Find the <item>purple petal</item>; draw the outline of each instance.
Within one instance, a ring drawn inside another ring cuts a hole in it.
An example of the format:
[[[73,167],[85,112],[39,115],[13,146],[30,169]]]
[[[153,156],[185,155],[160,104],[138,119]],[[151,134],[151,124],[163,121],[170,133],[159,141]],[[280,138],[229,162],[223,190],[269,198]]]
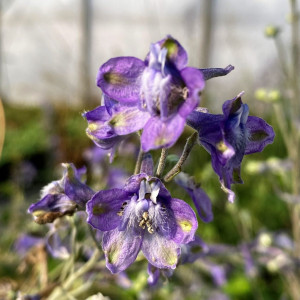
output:
[[[228,100],[224,102],[222,108],[225,119],[229,118],[229,116],[232,116],[239,115],[244,112],[245,113],[247,113],[248,112],[243,110],[247,110],[247,106],[242,109],[242,107],[246,104],[243,104],[241,97],[244,93],[245,92],[241,92],[241,93],[231,100]],[[242,123],[246,123],[247,118],[244,118],[244,119]]]
[[[195,235],[195,239],[187,244],[183,244],[181,245],[181,249],[180,264],[191,263],[195,262],[197,259],[201,258],[206,255],[206,254],[209,250],[209,248],[203,241],[200,237],[196,236]]]
[[[62,212],[60,213],[73,212],[76,208],[76,203],[70,199],[70,198],[63,194],[48,194],[39,201],[38,202],[31,205],[28,210],[29,213],[33,214],[33,216],[38,218],[39,217],[48,212]]]
[[[155,205],[150,205],[149,211],[149,215],[152,220],[153,224],[151,224],[155,227],[155,231],[164,238],[169,240],[174,238],[177,232],[177,228],[178,226],[171,206],[170,205],[169,201],[157,201],[159,202]]]
[[[184,68],[187,64],[188,60],[188,56],[187,53],[180,43],[171,36],[170,35],[168,36],[162,40],[158,41],[159,42],[155,43],[160,45],[161,49],[166,48],[167,50],[167,60],[173,63],[179,70]],[[146,60],[147,62],[147,57]]]
[[[143,128],[146,123],[150,117],[150,113],[139,110],[137,107],[116,105],[111,118],[109,121],[109,124],[117,135],[126,135],[137,131]]]
[[[170,105],[169,101],[171,89],[171,81],[172,77],[170,75],[166,75],[168,76],[164,78],[160,81],[159,93],[160,109],[160,115],[163,120],[165,120],[168,118],[169,114],[169,105]]]
[[[128,176],[127,172],[120,168],[110,168],[109,171],[107,183],[107,185],[110,189],[114,188],[118,188],[123,187],[128,177]]]
[[[136,102],[140,100],[140,91],[141,83],[140,85],[141,76],[145,68],[145,65],[143,61],[137,58],[133,57],[117,57],[109,60],[104,64],[100,68],[97,77],[97,84],[103,91],[107,95],[115,100],[127,103],[132,103]]]
[[[189,94],[188,98],[184,101],[180,108],[179,112],[183,118],[184,117],[185,117],[193,111],[198,105],[200,101],[200,93],[203,89],[205,85],[205,80],[204,82],[203,74],[197,69],[189,67],[187,67],[180,71],[182,78],[183,79],[188,89],[188,94]]]
[[[147,272],[149,276],[148,277],[147,281],[150,286],[155,286],[157,283],[159,279],[160,275],[160,270],[149,263],[148,264]]]
[[[110,116],[105,106],[100,106],[95,109],[88,112],[83,113],[83,117],[85,117],[88,122],[99,121],[105,122],[105,121],[109,120]]]
[[[150,118],[145,127],[141,137],[141,140],[143,151],[147,152],[147,151],[164,147],[171,147],[177,140],[181,134],[184,128],[185,124],[185,119],[178,114],[163,122],[159,117],[154,117]]]
[[[87,135],[93,140],[98,140],[111,138],[116,136],[116,135],[111,126],[108,122],[111,117],[108,113],[105,106],[100,106],[95,109],[91,111],[84,113],[83,116],[85,117],[88,122],[88,127],[86,131]]]
[[[185,202],[179,199],[173,198],[171,202],[171,209],[173,210],[175,217],[177,225],[177,230],[175,238],[173,239],[176,243],[181,244],[185,244],[190,242],[194,239],[195,233],[198,227],[198,224],[196,216],[194,212],[190,206]]]
[[[178,244],[172,240],[168,240],[164,237],[156,233],[152,234],[145,232],[144,239],[142,245],[142,250],[149,263],[158,268],[168,268],[175,269],[177,264],[180,253],[180,248]]]
[[[121,222],[121,218],[118,214],[124,202],[129,200],[130,198],[129,194],[120,189],[113,189],[109,190],[103,190],[98,192],[94,196],[87,204],[87,209],[88,217],[87,222],[95,228],[103,231],[107,231],[115,229]]]
[[[235,68],[231,65],[229,65],[225,68],[213,68],[201,69],[199,70],[203,73],[205,81],[215,77],[224,76],[231,72]]]
[[[172,198],[170,193],[163,183],[162,184],[161,180],[155,177],[153,177],[148,180],[150,181],[154,181],[159,182],[159,198],[163,200],[164,201],[170,201]]]
[[[124,289],[128,289],[132,287],[133,285],[133,283],[125,271],[118,273],[116,277],[116,282],[120,287]],[[101,297],[103,298],[98,300],[105,300],[105,297]]]
[[[21,256],[23,256],[33,247],[37,245],[41,245],[44,244],[44,239],[42,238],[37,237],[25,234],[22,234],[16,241],[14,244],[14,248],[17,253]]]
[[[250,248],[247,244],[243,244],[242,247],[241,251],[244,261],[244,266],[246,275],[250,277],[254,277],[255,276],[257,272],[253,258],[251,252],[249,248]]]
[[[67,259],[69,258],[72,251],[72,242],[71,227],[69,223],[65,221],[65,222],[62,221],[54,227],[49,232],[46,237],[46,243],[47,249],[51,254],[53,257],[61,259]]]
[[[83,154],[84,159],[91,165],[97,165],[102,163],[105,161],[108,154],[108,151],[107,151],[95,146],[92,147],[87,149],[86,149]]]
[[[220,115],[215,115],[207,113],[197,112],[199,111],[194,111],[188,116],[187,121],[188,125],[199,131],[200,144],[212,155],[213,166],[215,162],[216,172],[219,168],[218,163],[224,165],[232,158],[235,153],[234,149],[230,143],[224,138],[224,134],[221,125],[224,120],[224,116]]]
[[[266,145],[273,143],[273,142],[275,135],[273,128],[262,119],[254,116],[249,116],[246,125],[247,132],[248,134],[248,138],[246,147],[245,154],[250,154],[262,151]]]
[[[199,93],[198,92],[204,89],[205,83],[202,72],[195,68],[190,67],[186,67],[180,71],[181,76],[189,90],[189,93],[192,94],[195,92]]]
[[[119,231],[117,228],[115,229],[104,233],[103,238],[103,242],[102,246],[105,253],[106,261],[106,265],[109,270],[113,273],[118,273],[125,270],[128,266],[134,262],[140,250],[142,242],[142,237],[135,235],[130,229],[123,231]]]
[[[145,173],[139,173],[141,174],[134,175],[128,178],[123,189],[125,191],[129,193],[138,193],[140,186],[141,181],[147,177],[147,174]]]
[[[203,189],[202,189],[194,182],[193,178],[184,173],[181,173],[177,175],[175,179],[176,183],[183,187],[189,194],[193,201],[199,215],[202,221],[207,222],[211,222],[213,219],[212,207],[210,199]]]
[[[85,207],[86,202],[91,199],[95,192],[86,185],[79,181],[76,175],[77,171],[74,165],[72,164],[66,163],[62,166],[66,167],[67,171],[65,175],[63,180],[64,184],[64,191],[67,196],[72,200],[78,204],[81,209],[84,209]]]
[[[187,124],[196,130],[199,131],[199,136],[205,140],[208,139],[208,143],[213,137],[213,141],[212,143],[214,144],[221,139],[221,135],[220,124],[224,119],[224,116],[219,114],[220,115],[209,114],[211,113],[206,113],[198,111],[192,111],[187,118]],[[215,134],[216,135],[218,136],[214,138]],[[210,138],[211,134],[213,136]]]
[[[109,97],[108,95],[104,94],[103,95],[103,100],[102,100],[105,107],[109,115],[112,115],[112,110],[115,105],[118,105],[119,102]]]
[[[143,159],[142,161],[140,173],[145,173],[150,176],[153,176],[153,170],[154,166],[153,165],[153,161],[152,157],[150,153],[147,153],[143,155]]]
[[[98,147],[104,150],[110,150],[109,156],[110,158],[110,162],[112,162],[115,152],[116,151],[118,146],[123,140],[127,138],[127,136],[116,136],[109,138],[102,139],[98,139],[96,136],[90,135],[88,133],[88,135]]]
[[[210,268],[210,271],[213,278],[214,282],[217,286],[223,286],[227,281],[226,277],[226,273],[224,267],[216,265],[212,265]]]
[[[202,221],[207,222],[205,223],[210,222],[213,220],[213,215],[211,201],[207,194],[201,188],[197,188],[190,194],[191,196],[198,213]]]

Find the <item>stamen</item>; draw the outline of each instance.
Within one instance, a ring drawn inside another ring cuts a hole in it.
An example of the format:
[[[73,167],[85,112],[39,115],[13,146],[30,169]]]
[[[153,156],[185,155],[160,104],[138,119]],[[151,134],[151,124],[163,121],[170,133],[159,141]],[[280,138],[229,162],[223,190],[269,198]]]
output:
[[[188,98],[189,92],[188,88],[186,87],[184,87],[182,91],[184,101],[185,100]]]
[[[149,214],[146,210],[146,212],[144,212],[142,216],[145,221],[147,221],[149,218]]]
[[[139,227],[142,227],[140,228],[145,229],[147,227],[148,232],[151,234],[155,233],[154,232],[154,230],[151,223],[149,219],[149,213],[150,212],[147,211],[143,212],[142,217],[139,222]]]
[[[141,228],[145,229],[145,225],[143,224],[145,224],[145,220],[143,218],[139,223],[139,227],[143,227]]]
[[[149,233],[152,234],[154,233],[154,230],[152,226],[148,226],[150,227],[147,227]]]
[[[117,213],[118,216],[122,216],[124,212],[126,205],[127,207],[128,202],[127,201],[123,202],[123,203],[120,209]]]

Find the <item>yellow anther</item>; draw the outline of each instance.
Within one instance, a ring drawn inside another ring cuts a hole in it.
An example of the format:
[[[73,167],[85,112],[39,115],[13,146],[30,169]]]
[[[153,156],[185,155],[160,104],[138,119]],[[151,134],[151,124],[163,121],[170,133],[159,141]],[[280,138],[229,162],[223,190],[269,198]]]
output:
[[[149,218],[149,213],[147,211],[143,213],[142,216],[144,220],[148,220]]]
[[[147,228],[149,233],[152,234],[154,233],[154,228],[153,230],[152,226],[151,226]]]
[[[224,152],[228,149],[228,148],[222,140],[221,142],[217,143],[217,145],[216,146],[219,151]]]
[[[88,128],[90,131],[94,131],[98,129],[98,125],[94,123],[90,123],[88,126]]]

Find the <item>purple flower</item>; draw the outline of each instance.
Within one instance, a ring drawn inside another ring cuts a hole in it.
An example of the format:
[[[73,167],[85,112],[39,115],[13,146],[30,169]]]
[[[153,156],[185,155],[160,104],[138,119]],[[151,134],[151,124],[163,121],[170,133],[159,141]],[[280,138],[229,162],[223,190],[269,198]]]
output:
[[[214,170],[219,176],[222,188],[228,195],[228,201],[234,202],[235,195],[231,188],[231,184],[238,183],[243,183],[240,174],[241,163],[244,155],[262,151],[265,146],[273,142],[275,134],[272,127],[266,123],[263,119],[253,116],[248,116],[249,112],[247,104],[243,104],[241,98],[241,93],[238,96],[231,100],[226,101],[223,105],[223,115],[216,115],[195,111],[188,116],[187,123],[199,132],[199,139],[202,146],[211,154],[212,160],[212,165]]]
[[[113,273],[121,272],[134,262],[140,250],[142,251],[149,262],[155,267],[160,268],[175,269],[180,253],[180,245],[188,243],[194,239],[194,235],[198,225],[196,217],[194,212],[188,204],[179,199],[172,198],[168,191],[159,179],[145,173],[140,173],[129,178],[123,189],[113,189],[100,191],[87,203],[88,223],[94,227],[104,232],[102,245],[106,258],[106,264],[109,270]],[[147,170],[151,169],[147,161]]]
[[[41,195],[41,200],[31,205],[28,210],[29,213],[33,214],[34,219],[38,224],[52,223],[57,218],[67,215],[71,215],[78,210],[84,210],[87,201],[91,199],[94,193],[89,187],[80,181],[80,174],[73,164],[65,163],[63,165],[66,169],[63,176],[60,180],[52,182],[43,188]]]
[[[204,87],[204,77],[200,70],[186,66],[188,58],[187,53],[178,41],[169,36],[151,45],[149,53],[144,61],[134,57],[117,57],[111,59],[101,66],[97,78],[97,83],[104,93],[110,97],[120,102],[125,106],[130,105],[140,110],[140,114],[135,115],[134,119],[136,123],[134,127],[122,121],[118,122],[118,129],[121,135],[130,132],[143,128],[141,139],[143,150],[147,151],[164,147],[171,147],[177,140],[184,129],[186,118],[191,111],[199,104],[200,98],[200,92]]]
[[[140,110],[135,105],[124,103],[120,103],[110,98],[104,94],[104,105],[100,106],[93,110],[85,113],[83,115],[88,122],[88,127],[86,130],[86,134],[93,140],[96,145],[102,149],[111,151],[110,155],[112,160],[115,151],[118,146],[129,134],[137,131],[143,128],[149,117],[148,113]]]

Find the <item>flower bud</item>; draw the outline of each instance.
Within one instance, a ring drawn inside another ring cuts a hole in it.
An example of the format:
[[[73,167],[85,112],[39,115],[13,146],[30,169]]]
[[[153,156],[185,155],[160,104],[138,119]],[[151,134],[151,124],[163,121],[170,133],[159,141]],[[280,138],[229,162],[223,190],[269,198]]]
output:
[[[273,38],[275,38],[279,32],[279,28],[271,25],[270,25],[266,27],[264,32],[266,37]]]
[[[267,248],[268,247],[272,244],[272,238],[270,234],[266,233],[262,233],[261,235],[260,233],[259,239],[258,241],[260,245]]]
[[[271,90],[270,92],[269,90],[268,97],[269,101],[272,102],[276,102],[280,100],[281,96],[280,91],[278,90]]]
[[[266,101],[267,97],[267,93],[266,89],[262,88],[260,88],[256,90],[255,93],[255,98],[260,101]]]

